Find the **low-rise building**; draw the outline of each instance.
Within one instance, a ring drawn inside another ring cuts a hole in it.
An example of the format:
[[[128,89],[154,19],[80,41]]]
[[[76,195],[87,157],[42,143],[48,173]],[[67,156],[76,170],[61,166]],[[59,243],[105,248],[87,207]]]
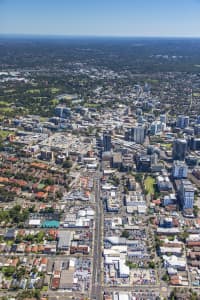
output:
[[[58,240],[57,249],[61,251],[65,251],[69,250],[72,238],[73,233],[71,232],[73,231],[66,231],[62,230],[64,231],[59,231],[58,234]]]

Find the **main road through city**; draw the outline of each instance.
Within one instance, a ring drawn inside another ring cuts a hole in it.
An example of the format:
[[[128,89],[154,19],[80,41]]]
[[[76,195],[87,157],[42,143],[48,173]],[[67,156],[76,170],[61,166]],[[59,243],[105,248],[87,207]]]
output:
[[[94,179],[95,181],[95,193],[96,209],[95,226],[94,235],[93,256],[93,267],[92,278],[91,295],[91,299],[95,299],[99,300],[102,299],[101,280],[101,273],[102,253],[102,235],[103,215],[103,211],[102,202],[100,199],[100,178],[101,174],[98,170]]]

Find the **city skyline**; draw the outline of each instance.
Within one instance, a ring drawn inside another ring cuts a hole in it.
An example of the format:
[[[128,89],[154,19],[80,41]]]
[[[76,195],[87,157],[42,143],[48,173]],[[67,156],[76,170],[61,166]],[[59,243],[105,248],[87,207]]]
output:
[[[109,2],[104,0],[100,1],[93,0],[79,1],[81,0],[72,1],[66,1],[62,0],[56,1],[51,0],[35,1],[28,1],[23,0],[16,2],[12,0],[0,0],[0,34],[48,35],[93,36],[146,37],[200,37],[198,29],[200,26],[199,12],[200,8],[200,1],[196,0],[190,1],[186,0],[164,1],[155,0],[149,1],[145,0],[125,1],[118,1],[110,0]]]

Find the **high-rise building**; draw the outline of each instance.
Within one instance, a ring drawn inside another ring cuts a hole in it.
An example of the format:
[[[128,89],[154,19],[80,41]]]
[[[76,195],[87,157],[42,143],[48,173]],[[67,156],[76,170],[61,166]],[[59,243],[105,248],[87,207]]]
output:
[[[55,113],[57,117],[64,118],[64,119],[70,117],[71,115],[71,109],[64,106],[57,106],[55,109]]]
[[[151,124],[150,129],[150,133],[151,135],[155,135],[161,133],[163,129],[162,123],[159,121],[155,121]]]
[[[178,128],[183,129],[189,126],[189,116],[179,115],[177,118],[176,125]]]
[[[178,160],[182,161],[186,159],[185,158],[187,153],[187,141],[184,139],[176,139],[175,141],[174,139],[173,145],[173,149],[172,153],[173,157],[174,160]]]
[[[132,136],[131,140],[132,140],[136,143],[140,144],[144,143],[145,137],[145,128],[141,126],[138,126],[131,129],[131,138]]]
[[[194,126],[194,133],[196,136],[200,136],[200,124],[198,124]]]
[[[52,161],[54,159],[54,155],[53,151],[50,150],[50,148],[43,148],[41,151],[40,158],[43,160]]]
[[[160,122],[166,124],[167,122],[167,118],[166,114],[162,114],[161,116],[160,114]]]
[[[137,127],[129,128],[125,133],[125,140],[132,141],[133,141],[138,144],[143,144],[145,140],[146,131],[145,127],[141,126],[135,126]]]
[[[200,116],[197,116],[197,118],[196,123],[199,124],[200,124]]]
[[[180,203],[183,210],[188,209],[193,209],[194,201],[194,188],[190,181],[188,180],[181,180],[180,188],[179,189],[179,193]]]
[[[182,179],[187,178],[188,167],[187,166],[183,161],[174,161],[172,173],[173,178],[178,179]]]
[[[195,151],[199,151],[200,149],[200,138],[196,138],[192,137],[190,141],[190,149]]]
[[[136,110],[136,114],[137,116],[141,116],[143,114],[143,110],[141,108],[137,108]]]
[[[103,135],[103,150],[106,151],[111,151],[112,146],[111,141],[111,134],[108,132],[104,132]]]
[[[151,156],[149,155],[138,154],[136,158],[136,162],[137,170],[140,172],[150,172],[151,170]]]

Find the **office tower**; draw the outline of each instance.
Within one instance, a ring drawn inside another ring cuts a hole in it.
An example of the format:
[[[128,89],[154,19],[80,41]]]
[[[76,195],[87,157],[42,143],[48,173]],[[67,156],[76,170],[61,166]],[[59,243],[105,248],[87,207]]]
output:
[[[194,126],[194,133],[196,136],[200,136],[200,124],[198,124]]]
[[[160,115],[160,122],[166,124],[167,122],[167,116],[165,114],[161,114],[163,115]]]
[[[71,109],[64,106],[57,106],[55,109],[55,114],[57,117],[64,118],[64,119],[70,117],[71,115]]]
[[[140,144],[144,143],[145,137],[145,128],[141,126],[138,126],[131,129],[131,140],[132,140],[136,143]]]
[[[197,118],[196,123],[199,124],[200,124],[200,116],[197,116]]]
[[[151,124],[150,129],[150,133],[151,135],[155,135],[161,133],[163,128],[162,125],[163,124],[159,121],[155,121]]]
[[[104,151],[111,151],[112,146],[111,141],[111,134],[108,132],[104,132],[103,135],[103,147]]]
[[[200,138],[196,138],[192,137],[190,141],[190,149],[195,151],[199,151],[200,149]]]
[[[194,188],[190,181],[188,180],[181,180],[179,191],[179,193],[180,203],[183,210],[188,209],[193,209],[194,201]]]
[[[187,141],[184,139],[176,139],[175,141],[174,139],[173,145],[173,149],[172,153],[173,157],[174,160],[178,160],[182,161],[186,159],[185,158],[187,153]]]
[[[189,126],[189,116],[179,115],[177,118],[176,126],[181,129],[183,129]]]
[[[178,179],[182,179],[187,178],[188,167],[187,166],[183,161],[174,161],[172,172],[172,174],[173,178]]]

